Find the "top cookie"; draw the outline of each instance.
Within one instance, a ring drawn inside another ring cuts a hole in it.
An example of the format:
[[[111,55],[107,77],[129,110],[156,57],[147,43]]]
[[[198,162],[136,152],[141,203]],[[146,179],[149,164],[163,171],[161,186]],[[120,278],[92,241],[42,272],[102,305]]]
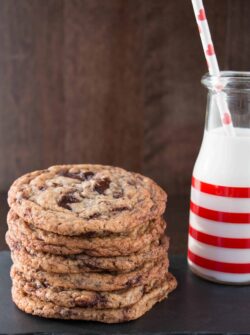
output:
[[[130,172],[120,168],[108,166],[96,165],[60,165],[51,167],[46,170],[35,171],[22,176],[13,183],[8,194],[8,202],[15,212],[26,221],[41,229],[65,235],[78,235],[91,232],[105,232],[122,233],[130,231],[137,226],[155,218],[163,213],[165,209],[167,194],[150,179],[139,174]]]

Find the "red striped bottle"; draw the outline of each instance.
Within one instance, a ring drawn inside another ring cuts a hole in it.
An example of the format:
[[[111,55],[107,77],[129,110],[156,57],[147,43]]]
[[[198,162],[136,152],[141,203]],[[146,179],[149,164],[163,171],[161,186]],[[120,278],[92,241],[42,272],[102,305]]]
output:
[[[191,191],[188,250],[188,263],[193,272],[205,278],[216,282],[237,284],[250,283],[250,92],[250,73],[223,72],[221,80],[225,86],[224,91],[233,121],[236,136],[228,135],[223,129],[215,101],[214,100],[216,79],[206,75],[201,82],[209,88],[206,124],[202,145],[193,172]]]

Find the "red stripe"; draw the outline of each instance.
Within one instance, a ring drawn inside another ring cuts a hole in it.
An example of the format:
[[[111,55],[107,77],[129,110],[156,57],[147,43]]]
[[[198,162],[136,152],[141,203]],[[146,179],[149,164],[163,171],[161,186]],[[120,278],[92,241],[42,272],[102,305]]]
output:
[[[249,224],[250,222],[250,213],[240,213],[224,212],[211,210],[197,205],[190,201],[190,210],[195,214],[201,217],[209,220],[222,222],[231,223],[236,223]]]
[[[210,260],[199,256],[193,253],[189,250],[188,251],[188,258],[195,264],[199,266],[210,270],[227,273],[235,273],[239,274],[250,273],[250,263],[245,263],[241,264],[237,263],[227,263]]]
[[[204,193],[210,194],[213,195],[226,197],[243,198],[250,198],[250,187],[230,187],[217,185],[206,183],[203,182],[198,180],[194,177],[192,177],[192,186],[196,189]]]
[[[250,248],[250,237],[249,239],[245,238],[231,238],[219,237],[207,234],[199,231],[194,228],[190,225],[189,230],[189,234],[196,240],[203,243],[214,246],[219,247],[226,248],[245,249]]]

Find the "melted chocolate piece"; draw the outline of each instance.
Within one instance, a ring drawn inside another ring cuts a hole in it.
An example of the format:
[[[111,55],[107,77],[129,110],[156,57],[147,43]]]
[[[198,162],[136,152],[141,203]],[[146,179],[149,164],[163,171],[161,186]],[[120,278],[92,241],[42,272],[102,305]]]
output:
[[[132,287],[137,286],[138,282],[139,284],[142,278],[142,277],[143,276],[139,275],[134,278],[127,281],[126,286],[127,288],[131,288]]]
[[[101,213],[96,213],[92,214],[90,217],[89,215],[89,219],[93,219],[97,218],[101,216]],[[90,234],[92,233],[88,233],[86,234]]]
[[[108,178],[104,178],[104,179],[97,180],[95,186],[94,185],[94,190],[98,192],[100,194],[104,194],[105,190],[107,190],[108,189],[111,182],[112,181]]]
[[[120,212],[126,210],[130,209],[129,208],[125,206],[121,207],[118,207],[113,209],[112,211],[115,212]]]
[[[94,174],[92,171],[88,171],[84,173],[86,180],[89,180],[93,178]]]
[[[54,182],[52,183],[53,187],[62,187],[64,185]]]
[[[79,306],[85,308],[91,308],[95,307],[99,305],[100,306],[105,306],[105,305],[107,302],[107,298],[98,293],[97,292],[93,300],[89,301],[78,299],[76,299],[77,306]]]
[[[60,172],[60,176],[68,177],[69,178],[76,179],[81,181],[90,180],[94,175],[94,173],[90,171],[84,172],[75,172],[77,173],[70,172],[67,170]]]
[[[61,172],[60,175],[66,177],[79,180],[81,181],[85,181],[85,177],[83,173],[81,172],[77,173],[73,173],[66,170],[66,171]]]
[[[48,280],[46,280],[42,282],[42,284],[45,288],[49,288],[50,286],[50,284],[46,281]]]
[[[70,206],[69,205],[69,204],[74,203],[78,203],[81,201],[79,200],[72,195],[74,194],[69,193],[64,195],[63,195],[61,199],[58,202],[58,206],[62,207],[69,210],[72,210]]]
[[[48,188],[45,186],[40,186],[37,188],[41,191],[44,191]]]

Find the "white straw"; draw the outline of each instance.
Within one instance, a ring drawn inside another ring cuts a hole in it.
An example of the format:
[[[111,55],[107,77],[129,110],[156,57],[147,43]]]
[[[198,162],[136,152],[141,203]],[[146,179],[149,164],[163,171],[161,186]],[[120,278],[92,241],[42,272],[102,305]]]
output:
[[[202,44],[204,52],[207,62],[209,73],[212,76],[220,77],[220,72],[212,40],[202,0],[192,0],[192,3],[195,15],[196,20],[199,30]],[[220,90],[224,89],[218,80],[217,90],[217,94],[215,96],[216,101],[220,114],[222,124],[227,134],[235,135],[235,131],[233,127],[231,115],[227,105],[226,98],[226,94]]]

